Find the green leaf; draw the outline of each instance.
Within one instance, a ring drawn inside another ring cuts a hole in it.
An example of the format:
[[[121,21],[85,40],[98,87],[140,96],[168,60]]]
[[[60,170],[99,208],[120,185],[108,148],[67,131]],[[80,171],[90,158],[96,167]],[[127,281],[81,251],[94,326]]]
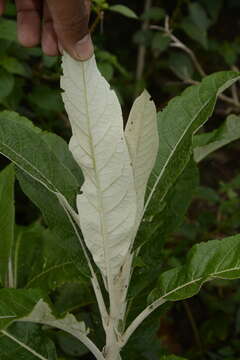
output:
[[[84,181],[82,172],[80,168],[74,159],[73,156],[68,147],[68,145],[64,139],[53,133],[45,132],[41,134],[43,139],[44,140],[60,162],[61,163],[70,170],[77,180],[79,185],[79,187],[83,184],[83,180]]]
[[[114,73],[114,69],[112,65],[113,64],[111,64],[107,62],[101,62],[103,63],[99,63],[98,66],[99,70],[103,76],[107,81],[110,81],[112,78]]]
[[[210,25],[210,21],[205,11],[202,6],[198,3],[194,2],[196,3],[191,3],[189,6],[189,14],[191,19],[196,26],[202,31],[206,31]]]
[[[217,97],[220,93],[230,86],[239,79],[239,73],[231,72],[222,72],[211,75],[205,78],[200,85],[190,87],[184,91],[182,95],[171,100],[168,105],[163,111],[159,113],[159,137],[160,141],[159,156],[155,166],[154,172],[150,179],[150,189],[145,208],[147,211],[146,216],[152,216],[155,212],[154,205],[152,210],[148,207],[150,203],[154,204],[158,203],[162,205],[169,191],[186,166],[190,159],[192,151],[192,136],[208,119],[211,116],[214,109]]]
[[[167,236],[177,231],[183,220],[192,200],[199,182],[199,173],[195,163],[191,160],[181,174],[176,182],[166,196],[162,204],[156,197],[156,203],[152,203],[151,208],[151,216],[145,216],[144,220],[141,224],[137,240],[135,246],[139,243],[143,244],[151,240],[151,242],[156,241],[159,250],[161,249]],[[157,249],[151,245],[146,244],[142,250],[143,258],[147,257],[154,258],[151,254],[151,248],[153,247],[155,252],[161,253]]]
[[[202,2],[204,5],[208,13],[212,20],[212,23],[216,22],[218,18],[220,11],[223,5],[224,0],[210,0],[212,1],[206,0],[202,0]]]
[[[10,74],[2,69],[0,69],[0,102],[8,96],[12,91],[14,87],[14,77]]]
[[[1,231],[0,238],[0,276],[2,284],[8,285],[9,280],[7,275],[8,271],[9,264],[11,257],[14,238],[15,209],[14,208],[14,182],[15,178],[13,165],[8,165],[0,174],[0,227]]]
[[[205,11],[200,4],[199,4],[195,2],[194,3],[190,3],[189,8],[189,16],[184,19],[181,25],[182,28],[189,37],[198,42],[205,48],[207,48],[208,44],[207,31],[211,23]]]
[[[17,59],[13,57],[8,56],[4,56],[0,58],[0,65],[7,71],[12,74],[20,75],[21,76],[26,77],[30,77],[31,75],[31,70],[27,65],[27,64],[21,62]]]
[[[2,18],[0,18],[0,39],[3,39],[11,41],[17,42],[17,32],[16,21],[11,20]]]
[[[7,328],[12,322],[30,314],[35,306],[40,300],[45,298],[45,296],[41,290],[34,289],[28,290],[4,289],[0,289],[0,330]],[[8,317],[4,318],[1,317]]]
[[[67,167],[63,164],[60,161],[41,136],[40,130],[35,128],[30,122],[14,112],[5,111],[0,114],[0,152],[16,164],[21,169],[34,179],[39,182],[52,192],[62,194],[74,208],[75,204],[76,194],[78,190],[78,183],[76,179]]]
[[[139,18],[138,17],[135,12],[128,7],[124,5],[118,4],[117,5],[113,5],[108,8],[108,10],[119,13],[129,18],[135,19]]]
[[[240,139],[240,117],[235,115],[231,115],[227,117],[227,118],[224,124],[217,129],[209,133],[202,134],[194,136],[194,158],[196,162],[199,162],[206,158],[208,155],[224,146],[225,146],[234,141]]]
[[[89,350],[81,343],[75,338],[68,334],[63,332],[58,332],[57,335],[57,341],[60,347],[66,355],[73,357],[73,356],[78,357],[85,356],[83,355],[89,354]]]
[[[198,293],[202,285],[206,282],[217,278],[230,280],[240,278],[240,235],[236,235],[231,237],[220,240],[213,240],[208,242],[195,245],[188,254],[185,265],[172,269],[164,273],[160,276],[157,288],[152,293],[150,297],[152,302],[153,299],[161,299],[167,301],[173,301],[182,300],[193,296]]]
[[[36,324],[26,323],[15,323],[10,326],[8,330],[8,334],[29,347],[45,358],[45,357],[49,360],[57,360],[57,356],[56,349],[54,343],[45,333],[40,326]],[[28,360],[36,360],[37,358],[34,354],[25,349],[8,337],[0,333],[0,356],[1,360],[21,359]]]
[[[145,11],[141,17],[141,19],[146,20],[152,20],[157,21],[161,20],[165,17],[166,13],[165,10],[159,7],[151,7],[149,10]]]
[[[170,38],[166,36],[165,35],[160,33],[156,33],[153,38],[152,41],[152,49],[154,50],[158,50],[162,52],[166,50],[169,46],[170,42]]]
[[[85,257],[80,246],[78,237],[76,235],[70,221],[55,195],[50,192],[42,185],[30,177],[22,171],[18,170],[17,173],[17,178],[20,183],[21,188],[34,204],[39,208],[43,215],[45,221],[51,230],[56,239],[57,245],[65,251],[64,259],[70,258],[78,268],[85,276],[89,274],[88,267],[86,263]],[[50,287],[47,282],[46,284],[48,288]]]
[[[182,80],[187,80],[191,79],[194,72],[194,70],[192,62],[188,55],[178,52],[172,52],[169,58],[168,64],[170,68],[176,75],[178,77]]]
[[[53,112],[55,113],[62,112],[64,108],[63,105],[60,94],[60,91],[49,87],[50,86],[44,85],[40,85],[36,87],[35,87],[28,97],[31,104],[35,107],[35,106],[45,113],[49,114],[49,112]]]
[[[207,32],[208,31],[199,29],[199,28],[195,23],[194,24],[190,18],[185,18],[182,23],[181,26],[181,27],[188,36],[199,43],[206,49],[208,48],[208,43]]]
[[[59,244],[59,238],[48,230],[39,225],[36,225],[30,229],[26,228],[20,229],[16,240],[15,255],[16,286],[30,288],[40,288],[44,291],[49,292],[64,284],[73,282],[78,283],[86,282],[83,278],[78,269],[69,255]],[[28,254],[26,259],[26,253]]]

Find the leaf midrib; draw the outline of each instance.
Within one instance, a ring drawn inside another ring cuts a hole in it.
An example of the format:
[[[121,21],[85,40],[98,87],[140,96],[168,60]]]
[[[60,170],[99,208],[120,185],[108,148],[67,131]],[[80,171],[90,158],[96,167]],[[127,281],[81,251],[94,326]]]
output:
[[[143,216],[147,209],[155,192],[158,185],[168,165],[175,153],[179,145],[182,141],[189,129],[195,120],[199,115],[205,106],[209,103],[212,98],[211,99],[205,102],[200,109],[196,115],[186,128],[182,135],[178,141],[176,145],[172,150],[165,164],[157,178],[157,179],[154,184],[147,200],[143,211]],[[168,191],[167,189],[159,201],[160,202],[163,200],[166,195]]]

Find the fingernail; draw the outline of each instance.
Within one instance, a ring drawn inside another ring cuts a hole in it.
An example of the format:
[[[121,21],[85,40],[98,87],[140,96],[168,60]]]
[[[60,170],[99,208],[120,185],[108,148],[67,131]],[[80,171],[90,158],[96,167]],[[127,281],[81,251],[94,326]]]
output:
[[[77,42],[75,46],[75,52],[76,56],[80,61],[84,61],[90,59],[94,52],[94,49],[90,34],[87,34],[84,38]]]

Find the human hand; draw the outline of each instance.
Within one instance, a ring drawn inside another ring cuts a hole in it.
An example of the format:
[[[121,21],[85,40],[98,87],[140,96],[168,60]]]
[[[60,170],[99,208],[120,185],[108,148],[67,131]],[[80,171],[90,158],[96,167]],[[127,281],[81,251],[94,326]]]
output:
[[[17,12],[17,30],[19,42],[26,47],[33,47],[40,43],[45,54],[52,56],[57,55],[64,49],[74,58],[78,60],[86,60],[92,56],[94,50],[88,29],[88,25],[90,12],[90,0],[15,0]],[[0,16],[3,13],[6,0],[0,0]]]

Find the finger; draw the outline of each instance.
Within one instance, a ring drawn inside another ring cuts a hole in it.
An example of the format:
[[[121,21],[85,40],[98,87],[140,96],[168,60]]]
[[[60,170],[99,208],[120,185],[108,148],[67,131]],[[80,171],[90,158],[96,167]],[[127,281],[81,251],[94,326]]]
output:
[[[89,33],[88,26],[90,11],[90,0],[69,0],[65,1],[53,0],[47,0],[53,20],[54,28],[58,38],[59,42],[66,51],[73,57],[78,60],[86,60],[92,56],[93,52],[93,45]]]
[[[16,0],[17,16],[17,29],[19,42],[24,46],[28,47],[32,47],[38,45],[40,41],[41,21],[41,8],[42,0]]]
[[[53,23],[52,18],[47,4],[45,1],[44,6],[43,14],[42,35],[42,40],[41,38],[42,48],[44,53],[49,56],[55,56],[59,54],[58,47],[58,42],[57,37],[55,31],[53,27]]]
[[[0,16],[3,14],[5,6],[6,0],[0,0]]]

